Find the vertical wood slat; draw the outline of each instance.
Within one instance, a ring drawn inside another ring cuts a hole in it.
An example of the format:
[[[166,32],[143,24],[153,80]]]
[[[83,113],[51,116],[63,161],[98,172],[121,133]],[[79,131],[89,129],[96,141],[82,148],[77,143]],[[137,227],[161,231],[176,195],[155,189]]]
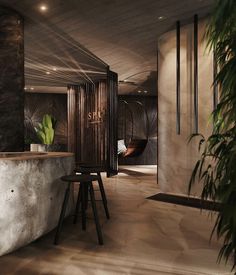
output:
[[[198,15],[194,15],[194,88],[194,107],[194,133],[197,134],[199,129],[198,128]]]
[[[177,21],[176,24],[176,134],[179,135],[180,135],[180,129],[181,125],[180,116],[180,21]]]
[[[76,87],[74,86],[68,86],[67,100],[68,108],[68,151],[71,152],[76,153]]]
[[[75,152],[76,161],[79,163],[95,164],[106,168],[108,175],[117,174],[117,102],[118,78],[116,73],[108,71],[108,80],[100,80],[95,83],[85,83],[77,86],[75,85],[68,86],[68,147],[70,151]],[[92,119],[87,116],[90,112],[92,115]],[[102,117],[100,120],[100,114]]]
[[[77,120],[76,121],[76,142],[77,146],[76,153],[76,159],[78,163],[83,163],[100,165],[105,167],[107,159],[105,153],[107,153],[107,142],[103,140],[106,139],[107,133],[107,128],[104,126],[106,122],[106,118],[104,116],[102,121],[99,121],[99,113],[102,109],[106,111],[107,103],[106,84],[104,80],[100,80],[94,84],[92,83],[85,83],[78,86],[77,96],[76,98],[77,102],[76,113]],[[90,112],[93,118],[89,120],[88,115]]]
[[[96,156],[95,162],[98,163],[100,162],[101,164],[101,157],[99,151],[100,147],[100,143],[98,139],[98,131],[99,125],[97,124],[95,124],[93,128],[93,134],[95,138],[95,149],[94,147],[95,153],[95,158]],[[99,96],[99,89],[92,90],[93,96],[93,101],[94,111],[100,112],[99,111],[99,104],[98,100]]]
[[[107,112],[108,114],[107,106],[108,98],[107,91],[106,82],[102,82],[100,85],[100,94],[99,92],[100,98],[100,102],[101,108],[104,113],[103,115],[105,119],[105,122],[104,120],[102,126],[100,129],[100,135],[102,138],[103,142],[101,145],[101,152],[102,160],[104,164],[104,166],[107,166],[107,158],[106,154],[107,150],[107,133],[108,131],[106,127],[107,119]]]
[[[159,102],[158,104],[159,100],[159,44],[157,44],[157,58],[156,62],[157,68],[157,74],[156,72],[157,80],[157,104],[156,108],[157,112],[156,113],[158,117],[159,109]],[[158,128],[158,118],[156,123],[157,125],[157,146],[156,150],[157,162],[157,166],[158,164],[158,160],[159,156],[158,151],[159,133]]]
[[[108,100],[108,121],[107,125],[108,129],[108,157],[107,155],[108,163],[108,176],[113,176],[111,175],[117,174],[118,170],[117,163],[118,163],[117,150],[117,127],[118,123],[117,114],[117,104],[118,82],[118,77],[116,73],[112,72],[111,72],[108,67],[108,74],[107,72],[108,78],[107,84]]]
[[[77,142],[78,146],[77,151],[77,156],[78,162],[82,162],[82,161],[84,158],[84,150],[82,150],[83,146],[84,146],[83,141],[85,133],[85,127],[86,127],[84,119],[84,114],[86,113],[85,96],[85,87],[82,85],[79,86],[78,94],[77,115],[78,119],[77,126],[77,133],[76,131],[77,137]]]

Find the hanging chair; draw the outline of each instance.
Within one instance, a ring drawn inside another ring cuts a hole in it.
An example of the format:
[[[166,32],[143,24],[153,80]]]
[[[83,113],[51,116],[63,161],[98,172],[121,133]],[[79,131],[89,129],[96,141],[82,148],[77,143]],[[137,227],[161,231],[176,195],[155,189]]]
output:
[[[147,112],[142,103],[138,101],[133,101],[128,103],[128,102],[124,100],[120,100],[120,102],[126,104],[124,105],[128,111],[130,115],[131,121],[131,135],[127,142],[126,135],[126,120],[125,123],[124,140],[126,144],[127,150],[123,153],[119,155],[126,158],[129,157],[137,157],[141,155],[144,151],[148,142],[149,134],[149,122]],[[129,105],[131,104],[135,104],[141,107],[145,115],[146,121],[146,137],[144,138],[140,138],[134,137],[134,119],[133,112]]]

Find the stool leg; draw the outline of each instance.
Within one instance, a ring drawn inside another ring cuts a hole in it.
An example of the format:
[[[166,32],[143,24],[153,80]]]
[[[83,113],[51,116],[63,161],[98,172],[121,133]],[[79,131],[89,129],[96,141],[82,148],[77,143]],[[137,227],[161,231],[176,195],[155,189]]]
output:
[[[82,230],[84,230],[85,232],[86,228],[86,193],[87,183],[80,183],[81,185],[81,203],[82,219]]]
[[[76,206],[74,219],[73,223],[76,224],[77,222],[78,215],[81,201],[81,185],[79,185],[79,189],[77,201]]]
[[[89,189],[90,193],[91,203],[93,211],[96,227],[98,239],[100,245],[103,245],[103,240],[102,233],[99,221],[98,216],[95,200],[94,191],[92,181],[89,185]]]
[[[85,208],[87,211],[88,205],[88,188],[89,187],[85,188]],[[90,175],[90,173],[88,172],[83,172],[80,174],[85,175]],[[86,184],[88,184],[87,182]]]
[[[109,211],[107,205],[107,201],[105,192],[102,180],[100,173],[97,173],[99,177],[98,181],[99,187],[101,194],[102,199],[104,208],[106,215],[107,219],[110,219]]]
[[[85,194],[85,209],[87,212],[88,206],[88,187],[89,183],[86,183]]]
[[[70,188],[71,184],[69,181],[67,188],[65,192],[64,200],[62,206],[60,215],[58,224],[56,233],[54,241],[54,244],[57,245],[59,241],[59,237],[61,232],[63,220],[64,220],[66,209],[68,202],[70,192]]]

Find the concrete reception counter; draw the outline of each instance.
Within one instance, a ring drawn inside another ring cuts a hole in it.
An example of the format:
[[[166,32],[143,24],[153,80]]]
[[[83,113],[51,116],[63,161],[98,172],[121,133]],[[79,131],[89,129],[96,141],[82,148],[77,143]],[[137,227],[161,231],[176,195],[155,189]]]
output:
[[[8,253],[16,249],[29,243],[55,228],[57,224],[60,212],[66,186],[60,181],[60,177],[64,175],[69,174],[73,171],[74,165],[74,156],[72,153],[56,152],[49,152],[43,153],[35,152],[5,153],[0,153],[0,255]],[[67,213],[72,209],[73,201],[70,201]]]

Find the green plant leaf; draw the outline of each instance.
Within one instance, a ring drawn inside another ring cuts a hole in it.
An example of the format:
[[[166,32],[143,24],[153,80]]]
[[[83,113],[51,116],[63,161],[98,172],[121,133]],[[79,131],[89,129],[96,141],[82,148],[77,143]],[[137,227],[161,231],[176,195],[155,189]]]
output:
[[[215,232],[218,238],[223,238],[223,245],[219,252],[218,259],[220,261],[224,258],[226,262],[231,258],[233,260],[232,271],[236,266],[236,79],[235,75],[236,69],[236,0],[217,0],[215,3],[215,8],[210,20],[205,36],[207,43],[209,49],[214,50],[215,61],[219,70],[213,84],[219,85],[220,91],[220,95],[219,102],[215,110],[212,114],[213,128],[212,134],[207,138],[201,137],[204,144],[204,149],[202,153],[202,144],[199,144],[199,151],[200,157],[193,169],[192,175],[189,182],[189,193],[193,185],[196,180],[202,183],[202,191],[201,195],[202,199],[210,199],[216,202],[220,202],[222,205],[216,220],[211,235],[211,239]]]
[[[43,116],[43,118],[42,123],[38,123],[38,127],[35,127],[35,130],[38,137],[42,143],[48,145],[52,144],[54,140],[55,132],[56,119],[54,118],[50,115],[47,114]]]

